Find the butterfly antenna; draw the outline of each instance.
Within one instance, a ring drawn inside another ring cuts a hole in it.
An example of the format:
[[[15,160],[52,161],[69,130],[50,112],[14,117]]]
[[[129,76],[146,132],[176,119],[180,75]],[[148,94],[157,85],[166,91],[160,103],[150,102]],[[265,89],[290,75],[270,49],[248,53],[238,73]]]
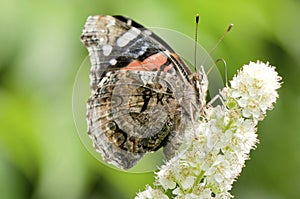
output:
[[[230,32],[233,27],[234,24],[230,24],[227,29],[220,38],[216,44],[211,50],[209,53],[211,55],[223,40],[228,33]]]
[[[225,85],[228,86],[228,79],[227,70],[227,66],[226,61],[222,58],[218,58],[220,59],[217,59],[215,63],[216,65],[213,65],[208,69],[206,75],[207,73],[207,77],[215,66],[216,68],[216,66],[218,63],[218,62],[222,62],[224,67],[224,71]]]
[[[221,58],[220,58],[216,60],[216,64],[218,64],[218,62],[222,62],[224,67],[224,71],[225,85],[227,88],[228,84],[228,80],[227,69],[227,65],[225,60]]]
[[[199,19],[200,19],[199,14],[196,14],[196,18],[194,19],[196,19],[196,23],[195,36],[195,44],[194,49],[195,47],[194,52],[194,68],[196,72],[197,60],[197,51],[198,37],[198,33]]]

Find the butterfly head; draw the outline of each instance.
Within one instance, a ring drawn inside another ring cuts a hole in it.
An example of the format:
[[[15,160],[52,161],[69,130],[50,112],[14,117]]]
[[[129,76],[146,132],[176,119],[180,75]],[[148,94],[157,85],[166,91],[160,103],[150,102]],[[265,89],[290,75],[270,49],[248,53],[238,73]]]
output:
[[[208,89],[208,81],[207,76],[203,67],[204,66],[201,66],[201,70],[199,70],[194,73],[190,75],[190,80],[194,86],[196,91],[197,99],[198,97],[198,103],[201,110],[205,105],[206,103],[206,97]]]

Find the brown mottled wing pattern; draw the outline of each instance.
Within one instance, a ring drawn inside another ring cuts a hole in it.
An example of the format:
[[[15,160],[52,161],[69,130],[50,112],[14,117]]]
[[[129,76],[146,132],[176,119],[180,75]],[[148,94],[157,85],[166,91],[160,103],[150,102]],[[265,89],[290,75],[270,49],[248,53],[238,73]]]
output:
[[[191,120],[196,116],[201,107],[199,103],[197,85],[189,78],[192,74],[167,44],[151,32],[135,22],[127,18],[118,16],[94,16],[88,18],[81,37],[82,41],[88,49],[91,63],[90,79],[91,95],[87,104],[87,114],[88,132],[93,141],[94,147],[102,156],[105,161],[123,169],[128,169],[134,166],[142,157],[145,153],[158,150],[163,146],[165,155],[169,158],[176,152],[182,141],[182,133]]]

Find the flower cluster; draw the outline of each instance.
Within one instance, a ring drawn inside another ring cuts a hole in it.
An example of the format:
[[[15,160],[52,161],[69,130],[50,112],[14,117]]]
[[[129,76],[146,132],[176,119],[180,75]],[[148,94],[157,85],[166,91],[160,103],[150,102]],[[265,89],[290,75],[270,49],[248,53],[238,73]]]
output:
[[[215,107],[206,107],[201,118],[194,126],[186,132],[187,147],[166,163],[160,169],[156,174],[156,179],[153,188],[148,185],[145,191],[138,193],[136,199],[168,198],[185,199],[213,199],[217,198],[221,199],[232,198],[230,191],[234,182],[241,172],[249,155],[251,149],[255,148],[257,141],[257,122],[263,119],[267,110],[272,109],[274,103],[278,97],[277,90],[281,86],[280,79],[274,67],[260,62],[255,63],[251,62],[243,67],[233,79],[230,83],[230,87],[226,86],[220,93],[223,104]]]
[[[259,121],[263,119],[265,115],[267,110],[273,108],[272,104],[275,102],[278,97],[277,89],[280,88],[281,84],[280,81],[281,79],[275,70],[275,67],[269,66],[269,63],[263,63],[259,61],[257,63],[251,62],[247,65],[244,65],[243,69],[239,71],[238,75],[234,76],[233,80],[230,83],[231,87],[223,89],[223,97],[230,101],[232,100],[237,102],[238,106],[242,108],[243,117],[248,118],[252,118],[255,122]]]

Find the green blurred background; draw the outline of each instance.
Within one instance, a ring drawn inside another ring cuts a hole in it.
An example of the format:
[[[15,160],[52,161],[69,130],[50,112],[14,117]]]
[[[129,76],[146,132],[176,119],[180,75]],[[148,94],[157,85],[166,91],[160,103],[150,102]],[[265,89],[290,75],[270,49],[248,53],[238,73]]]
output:
[[[131,174],[117,171],[103,165],[90,155],[81,142],[77,133],[72,114],[72,89],[78,67],[87,55],[87,51],[79,39],[85,20],[89,15],[102,14],[119,14],[128,16],[148,27],[162,27],[176,30],[193,37],[194,33],[194,15],[199,12],[201,18],[199,42],[207,49],[211,49],[230,23],[235,23],[233,31],[229,34],[213,54],[213,59],[224,58],[227,62],[229,79],[235,74],[236,70],[244,64],[258,59],[269,62],[276,66],[284,81],[278,102],[274,110],[269,112],[266,120],[259,125],[260,144],[257,149],[251,153],[251,157],[238,180],[234,185],[232,192],[237,198],[250,199],[287,199],[300,198],[300,124],[299,120],[300,106],[300,38],[300,0],[229,0],[225,1],[215,0],[163,0],[80,0],[1,0],[0,11],[0,199],[7,199],[61,199],[114,199],[133,198],[136,192],[144,189],[145,185],[153,182],[153,173]]]

